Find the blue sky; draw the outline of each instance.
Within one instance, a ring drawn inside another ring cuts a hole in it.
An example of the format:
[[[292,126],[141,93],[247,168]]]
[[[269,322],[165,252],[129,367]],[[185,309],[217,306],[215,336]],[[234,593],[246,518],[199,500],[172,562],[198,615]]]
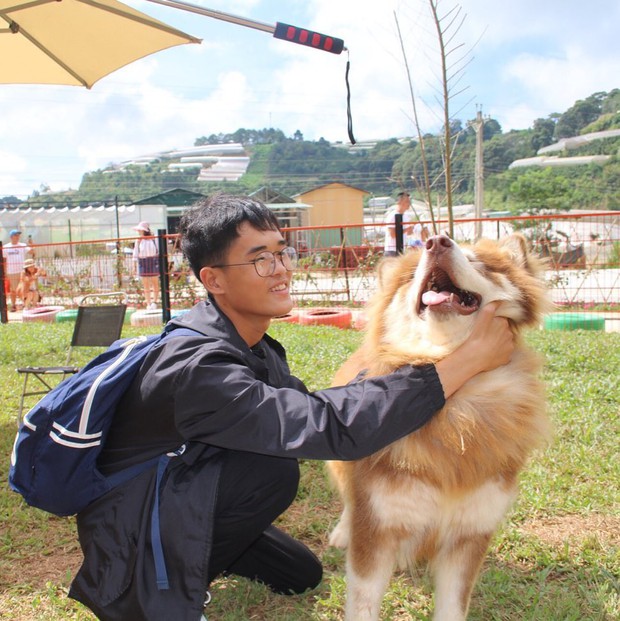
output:
[[[199,136],[245,128],[277,127],[290,137],[298,128],[305,138],[347,142],[345,74],[346,52],[338,56],[277,40],[267,33],[139,0],[126,0],[127,4],[203,40],[202,45],[184,45],[149,56],[102,79],[91,90],[66,86],[0,85],[0,196],[15,195],[23,199],[44,184],[54,190],[77,188],[84,172],[152,152],[191,146]],[[563,110],[594,92],[619,88],[620,48],[620,3],[616,0],[521,0],[504,4],[494,0],[439,1],[443,13],[458,5],[463,22],[454,42],[462,45],[452,58],[464,57],[464,71],[451,104],[454,115],[464,121],[475,117],[477,108],[499,121],[504,131],[529,128],[535,119]],[[407,79],[395,25],[395,12],[402,32],[423,131],[436,131],[440,125],[437,101],[439,59],[426,0],[193,0],[194,4],[274,25],[278,20],[342,38],[349,51],[354,136],[358,141],[415,135]]]

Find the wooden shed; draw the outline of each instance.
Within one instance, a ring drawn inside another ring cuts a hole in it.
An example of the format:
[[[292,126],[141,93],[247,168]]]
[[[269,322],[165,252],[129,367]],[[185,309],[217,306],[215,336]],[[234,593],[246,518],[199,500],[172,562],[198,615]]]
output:
[[[364,200],[370,193],[364,190],[339,182],[333,182],[312,189],[294,196],[296,201],[311,206],[308,212],[308,226],[328,226],[336,228],[341,225],[360,224],[364,223]],[[343,236],[347,245],[360,245],[363,237],[363,228],[343,230]],[[342,244],[343,239],[334,240],[332,231],[325,231],[320,237],[319,245],[330,246]],[[311,246],[318,245],[316,240]]]

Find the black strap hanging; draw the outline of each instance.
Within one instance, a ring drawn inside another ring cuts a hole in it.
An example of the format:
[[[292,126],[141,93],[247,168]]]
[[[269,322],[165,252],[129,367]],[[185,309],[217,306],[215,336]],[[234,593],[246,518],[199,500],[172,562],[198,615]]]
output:
[[[347,126],[348,136],[351,144],[356,144],[356,141],[353,135],[353,130],[351,108],[351,97],[349,80],[350,62],[348,57],[346,65],[345,80],[347,92]],[[348,49],[346,54],[349,55]]]

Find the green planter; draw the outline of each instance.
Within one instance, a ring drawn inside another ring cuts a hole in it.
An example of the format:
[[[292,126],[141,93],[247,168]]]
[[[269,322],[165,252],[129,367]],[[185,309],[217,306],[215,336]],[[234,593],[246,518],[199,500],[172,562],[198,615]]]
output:
[[[58,312],[55,316],[55,322],[59,323],[62,322],[66,322],[75,321],[78,313],[78,309],[68,309]]]
[[[600,331],[605,329],[605,318],[597,314],[587,313],[557,313],[545,317],[544,324],[545,329],[550,330],[598,330]]]

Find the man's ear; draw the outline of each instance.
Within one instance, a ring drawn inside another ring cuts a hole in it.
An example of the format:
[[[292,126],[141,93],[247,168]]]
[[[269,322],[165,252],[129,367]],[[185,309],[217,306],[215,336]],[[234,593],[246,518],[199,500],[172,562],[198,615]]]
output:
[[[220,280],[220,274],[217,269],[210,267],[202,267],[199,273],[200,279],[207,292],[211,294],[219,294],[223,292]]]

